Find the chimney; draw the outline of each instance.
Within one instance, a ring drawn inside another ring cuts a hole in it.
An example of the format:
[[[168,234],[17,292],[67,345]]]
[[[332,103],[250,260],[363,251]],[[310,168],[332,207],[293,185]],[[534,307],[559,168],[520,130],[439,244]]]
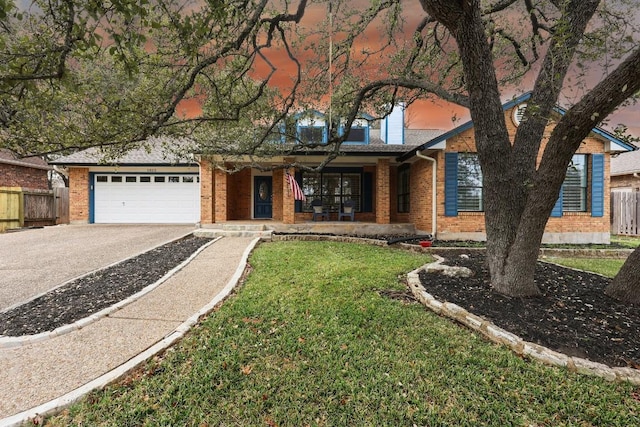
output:
[[[393,145],[400,145],[404,144],[404,117],[405,103],[401,102],[395,105],[389,115],[384,118],[381,122],[381,138],[386,144]]]

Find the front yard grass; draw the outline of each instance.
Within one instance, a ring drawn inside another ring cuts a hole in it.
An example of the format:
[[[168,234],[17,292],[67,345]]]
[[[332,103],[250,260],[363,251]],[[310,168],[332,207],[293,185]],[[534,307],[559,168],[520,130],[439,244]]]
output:
[[[243,287],[176,346],[120,382],[95,393],[49,421],[50,425],[135,426],[542,426],[640,426],[640,406],[637,387],[570,373],[562,368],[548,367],[521,359],[500,346],[486,342],[480,336],[426,310],[423,306],[381,296],[378,290],[406,290],[400,279],[409,271],[430,261],[428,256],[395,249],[331,242],[277,242],[260,245],[249,259],[253,269]]]
[[[614,277],[618,272],[624,263],[625,259],[607,258],[573,258],[549,257],[547,260],[554,263],[577,269],[597,273],[609,277]]]

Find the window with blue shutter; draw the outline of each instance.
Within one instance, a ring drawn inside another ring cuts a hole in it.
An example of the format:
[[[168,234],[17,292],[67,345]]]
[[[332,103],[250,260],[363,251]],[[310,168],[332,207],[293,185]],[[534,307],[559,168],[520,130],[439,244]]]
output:
[[[445,155],[445,216],[458,216],[458,152],[447,152]]]
[[[604,216],[604,154],[592,154],[592,160],[591,199],[591,213],[592,217],[600,217]]]

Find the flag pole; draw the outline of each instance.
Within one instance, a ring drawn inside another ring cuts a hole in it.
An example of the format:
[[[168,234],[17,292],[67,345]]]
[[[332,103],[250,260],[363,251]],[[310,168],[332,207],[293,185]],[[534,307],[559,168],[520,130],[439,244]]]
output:
[[[332,67],[332,52],[333,48],[332,33],[333,20],[332,13],[332,1],[330,0],[328,1],[329,29],[329,66],[329,115],[328,113],[329,121],[329,137],[331,137],[332,123],[332,101],[333,83],[332,74],[333,76]]]

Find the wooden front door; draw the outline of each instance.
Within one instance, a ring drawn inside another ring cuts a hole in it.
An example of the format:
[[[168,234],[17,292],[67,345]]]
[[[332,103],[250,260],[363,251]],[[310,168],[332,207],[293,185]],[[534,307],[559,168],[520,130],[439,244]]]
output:
[[[272,191],[272,176],[256,176],[254,179],[254,218],[258,219],[263,218],[272,218],[272,200],[273,196]]]

